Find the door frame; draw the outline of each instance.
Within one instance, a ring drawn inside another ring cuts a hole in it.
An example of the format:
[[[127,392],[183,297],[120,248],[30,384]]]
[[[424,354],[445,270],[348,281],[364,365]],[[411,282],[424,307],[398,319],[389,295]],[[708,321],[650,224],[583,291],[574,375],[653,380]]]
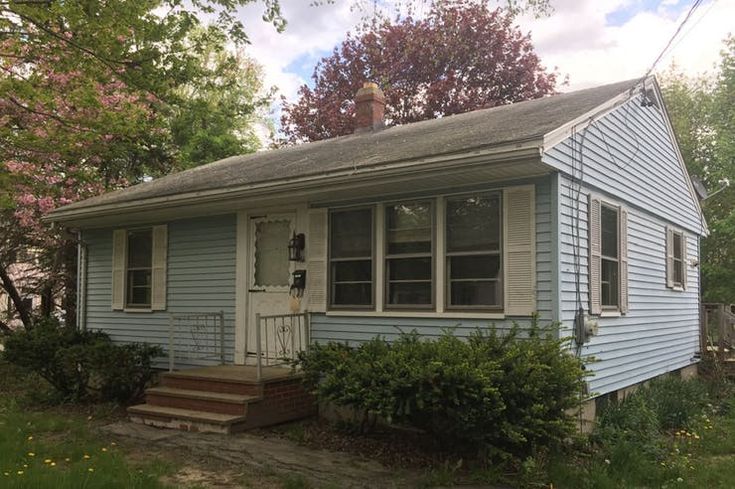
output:
[[[306,232],[307,220],[307,205],[304,201],[290,206],[255,208],[238,210],[236,216],[235,304],[235,350],[234,363],[238,365],[244,365],[247,357],[247,341],[249,303],[249,295],[248,290],[252,267],[251,253],[252,239],[250,235],[251,217],[281,214],[289,214],[295,216],[295,229],[297,233]]]

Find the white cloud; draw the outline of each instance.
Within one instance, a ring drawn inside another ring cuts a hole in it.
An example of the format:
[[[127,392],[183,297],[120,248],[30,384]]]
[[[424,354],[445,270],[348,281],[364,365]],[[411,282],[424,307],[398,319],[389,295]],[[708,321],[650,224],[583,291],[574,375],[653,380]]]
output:
[[[671,4],[661,5],[655,12],[647,11],[639,12],[619,26],[606,25],[606,16],[627,4],[623,1],[566,0],[554,3],[557,12],[547,19],[521,19],[520,25],[524,31],[530,31],[537,51],[546,65],[551,68],[556,67],[563,74],[568,74],[570,83],[568,89],[575,89],[642,76],[664,47],[683,19],[689,8],[679,9],[679,15],[671,15]],[[674,62],[690,75],[711,71],[718,60],[723,40],[733,29],[732,20],[735,16],[735,2],[711,0],[702,4],[686,25],[672,49],[660,62],[656,71],[661,72]]]
[[[642,76],[683,19],[689,7],[673,0],[662,0],[657,9],[646,11],[639,9],[636,0],[551,0],[556,12],[546,19],[520,18],[519,25],[524,32],[529,32],[543,63],[550,68],[557,67],[561,75],[569,75],[569,85],[564,91]],[[273,27],[261,20],[262,4],[255,3],[242,10],[241,17],[252,42],[246,51],[264,67],[266,85],[275,85],[287,99],[294,100],[299,86],[306,82],[315,62],[341,41],[348,30],[354,30],[363,13],[352,8],[353,0],[339,0],[333,3],[313,8],[307,0],[282,0],[283,12],[289,23],[284,33],[277,33]],[[711,70],[718,59],[723,40],[733,28],[732,20],[735,16],[735,2],[710,0],[703,3],[682,32],[685,36],[659,64],[658,71],[667,68],[674,60],[680,68],[692,75]],[[608,25],[607,15],[625,9],[635,12],[620,25]],[[308,67],[294,67],[294,62],[305,59]]]

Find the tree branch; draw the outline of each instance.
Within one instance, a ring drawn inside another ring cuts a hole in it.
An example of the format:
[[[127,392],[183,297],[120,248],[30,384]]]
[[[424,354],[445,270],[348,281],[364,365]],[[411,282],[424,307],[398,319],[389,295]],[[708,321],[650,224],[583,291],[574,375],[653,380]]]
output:
[[[22,299],[14,282],[8,273],[6,268],[4,265],[0,265],[0,281],[3,287],[10,297],[15,307],[19,314],[21,321],[26,329],[29,330],[32,328],[32,322],[30,312],[25,307]]]

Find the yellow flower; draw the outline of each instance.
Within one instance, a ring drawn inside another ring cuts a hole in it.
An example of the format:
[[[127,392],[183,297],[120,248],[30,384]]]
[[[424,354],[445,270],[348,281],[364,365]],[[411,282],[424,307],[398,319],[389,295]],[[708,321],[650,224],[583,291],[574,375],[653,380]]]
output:
[[[114,447],[116,446],[116,443],[115,442],[111,442],[110,445]]]
[[[10,475],[9,472],[4,472],[4,476],[9,476]]]
[[[24,471],[20,470],[18,470],[17,473],[17,475],[23,475]]]
[[[101,449],[102,452],[107,452],[108,450],[108,449],[104,447],[102,448]]]
[[[33,452],[28,452],[27,456],[28,455],[30,457],[35,457],[35,453]]]
[[[694,437],[697,441],[698,440],[700,439],[700,436],[695,434]]]
[[[69,458],[65,458],[65,462],[69,462],[72,460]]]
[[[51,467],[55,467],[56,465],[56,463],[55,462],[51,462],[50,465]]]
[[[28,468],[28,465],[27,464],[23,464],[23,468]]]
[[[91,458],[90,455],[86,454],[84,454],[83,457],[85,459],[89,459]]]
[[[89,472],[94,472],[94,468],[91,467],[89,468],[88,469]]]
[[[28,436],[27,440],[30,441],[34,440],[33,439],[33,436]]]
[[[53,461],[50,459],[45,459],[44,462],[44,464],[49,464]]]

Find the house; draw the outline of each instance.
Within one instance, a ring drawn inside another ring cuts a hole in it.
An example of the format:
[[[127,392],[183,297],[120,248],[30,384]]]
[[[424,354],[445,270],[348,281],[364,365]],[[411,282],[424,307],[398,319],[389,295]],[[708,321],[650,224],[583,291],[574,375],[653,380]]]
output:
[[[356,97],[357,127],[354,135],[242,156],[237,156],[59,208],[47,218],[80,231],[82,239],[80,326],[107,331],[116,341],[157,343],[171,350],[172,372],[134,415],[165,426],[181,426],[181,420],[202,420],[203,412],[228,398],[203,398],[203,390],[267,398],[269,375],[273,392],[285,391],[297,397],[292,406],[304,406],[294,385],[277,384],[278,371],[261,366],[263,360],[293,353],[310,341],[358,341],[414,329],[427,337],[438,336],[446,326],[466,335],[478,327],[528,325],[535,314],[543,322],[561,322],[561,334],[576,336],[574,354],[597,357],[589,383],[590,398],[609,397],[666,372],[690,372],[698,360],[699,244],[707,228],[680,153],[655,78],[622,82],[398,127],[383,128],[383,93],[373,84],[365,84]],[[234,367],[186,368],[214,363],[258,365],[260,388],[242,380]],[[273,417],[273,408],[257,408]]]

